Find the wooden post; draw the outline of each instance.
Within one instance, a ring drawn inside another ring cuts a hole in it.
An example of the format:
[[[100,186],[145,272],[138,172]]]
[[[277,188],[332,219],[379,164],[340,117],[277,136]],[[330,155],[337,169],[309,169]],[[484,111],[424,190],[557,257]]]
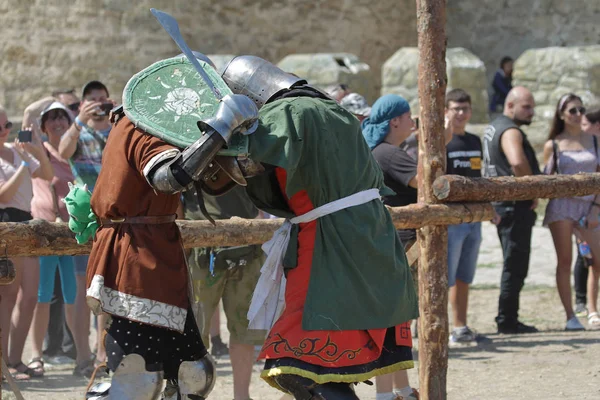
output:
[[[421,130],[419,134],[419,160],[418,165],[419,201],[429,204],[438,202],[433,193],[432,187],[435,179],[445,173],[444,107],[446,86],[446,69],[445,0],[416,0],[419,56],[418,86],[420,110]],[[447,226],[425,226],[416,233],[422,256],[419,261],[418,279],[420,320],[419,325],[419,383],[421,400],[439,400],[446,399],[446,382],[448,358],[448,322],[447,307],[448,299],[447,254]]]
[[[542,175],[518,177],[470,178],[454,175],[442,176],[436,179],[433,186],[433,192],[437,199],[444,202],[458,202],[465,201],[474,202],[493,201],[526,200],[541,198],[574,197],[600,193],[600,173],[581,173],[573,175]]]

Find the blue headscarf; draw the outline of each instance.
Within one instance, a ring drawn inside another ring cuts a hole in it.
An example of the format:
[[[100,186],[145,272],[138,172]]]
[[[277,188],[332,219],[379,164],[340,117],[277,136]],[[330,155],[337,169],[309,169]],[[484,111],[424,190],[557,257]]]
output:
[[[374,103],[369,117],[363,120],[361,125],[364,137],[371,150],[383,142],[386,136],[389,132],[389,123],[391,119],[402,115],[410,111],[410,107],[407,101],[401,96],[393,94],[389,94],[381,97]]]

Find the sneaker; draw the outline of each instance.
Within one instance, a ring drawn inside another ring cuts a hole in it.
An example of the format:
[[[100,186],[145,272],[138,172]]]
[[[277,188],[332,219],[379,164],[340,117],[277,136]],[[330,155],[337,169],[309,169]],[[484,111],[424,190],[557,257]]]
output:
[[[575,316],[573,316],[567,321],[565,329],[567,331],[581,331],[585,330],[584,326],[580,323],[579,319]]]
[[[449,344],[452,345],[461,345],[476,344],[479,335],[467,326],[463,327],[464,328],[453,329],[450,335]]]
[[[588,313],[588,311],[585,303],[576,303],[574,311],[576,316],[579,317],[586,317]]]
[[[536,333],[540,331],[533,326],[524,324],[518,321],[517,324],[513,326],[504,326],[498,325],[497,332],[501,334],[525,334]]]
[[[211,347],[210,351],[212,356],[215,357],[219,357],[229,355],[229,350],[226,344],[221,341],[220,337],[213,337],[215,338],[211,338]]]
[[[396,394],[396,397],[393,399],[396,400],[419,400],[419,394],[417,390],[413,388],[413,393],[406,397],[403,396],[399,394]]]
[[[56,355],[54,356],[48,357],[44,356],[43,358],[45,363],[51,366],[63,365],[68,364],[74,364],[75,360],[65,355]]]

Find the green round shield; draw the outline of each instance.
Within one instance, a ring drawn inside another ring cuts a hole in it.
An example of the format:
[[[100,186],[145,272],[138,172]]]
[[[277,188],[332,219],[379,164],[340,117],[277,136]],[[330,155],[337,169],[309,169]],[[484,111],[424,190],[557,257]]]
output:
[[[133,76],[126,85],[123,96],[123,104],[124,112],[134,124],[150,134],[157,137],[177,147],[184,148],[190,145],[201,137],[202,133],[197,125],[198,121],[208,119],[215,115],[219,101],[188,60],[182,56],[162,60],[151,65]],[[236,134],[227,149],[220,150],[219,154],[232,156],[247,155],[248,147],[247,136]],[[211,66],[200,60],[199,63],[223,96],[233,93],[219,75]]]

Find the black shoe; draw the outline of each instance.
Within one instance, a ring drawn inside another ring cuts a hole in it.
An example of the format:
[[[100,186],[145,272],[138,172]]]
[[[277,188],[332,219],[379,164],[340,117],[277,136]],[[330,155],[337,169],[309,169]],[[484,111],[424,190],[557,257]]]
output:
[[[211,347],[210,352],[213,357],[227,356],[230,353],[226,344],[222,342],[220,336],[215,337],[211,338]]]
[[[517,321],[517,324],[512,326],[506,326],[498,325],[497,332],[501,334],[526,334],[535,333],[539,332],[538,329],[531,325],[527,325]]]

